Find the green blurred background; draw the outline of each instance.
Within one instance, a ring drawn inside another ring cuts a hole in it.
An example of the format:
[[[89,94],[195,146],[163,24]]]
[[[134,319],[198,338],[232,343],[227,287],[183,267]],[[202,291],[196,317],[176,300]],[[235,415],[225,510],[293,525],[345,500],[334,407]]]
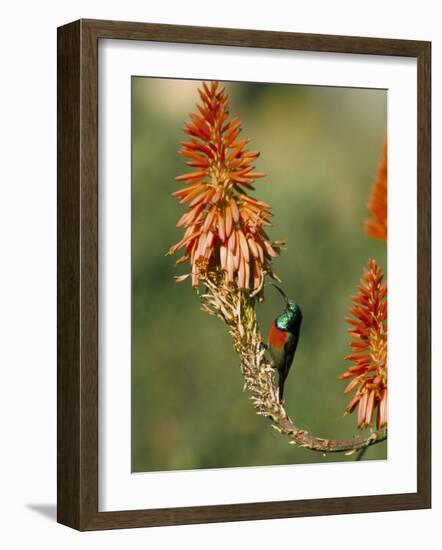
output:
[[[257,416],[243,388],[238,362],[223,322],[200,311],[198,298],[188,281],[176,285],[172,276],[186,272],[186,266],[174,267],[176,257],[164,256],[167,249],[181,238],[182,231],[174,227],[184,208],[169,194],[180,187],[173,178],[187,170],[183,159],[177,155],[185,117],[194,109],[199,81],[132,77],[132,471],[147,471],[270,465],[354,460],[354,456],[332,454],[327,456],[287,444],[289,440],[274,431],[267,420]],[[387,121],[387,91],[381,90],[247,83],[226,83],[232,116],[240,116],[244,137],[251,138],[250,149],[262,151],[256,167],[268,176],[256,182],[256,196],[272,205],[274,215],[270,238],[287,240],[288,250],[273,264],[287,294],[301,305],[304,317],[297,354],[285,387],[286,409],[302,428],[326,438],[351,436],[357,431],[355,414],[342,418],[348,397],[343,395],[344,383],[335,378],[348,367],[344,357],[349,352],[347,326],[343,320],[367,259],[374,257],[386,272],[386,244],[367,237],[363,230],[367,199],[376,170]],[[265,303],[257,308],[263,333],[283,306],[280,295],[268,288]],[[368,449],[364,459],[386,459],[387,445],[383,443]]]

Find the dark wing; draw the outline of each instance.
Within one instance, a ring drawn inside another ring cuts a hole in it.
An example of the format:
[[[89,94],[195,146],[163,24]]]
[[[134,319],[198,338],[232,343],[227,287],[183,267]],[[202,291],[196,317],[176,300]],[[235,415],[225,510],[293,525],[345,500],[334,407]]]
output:
[[[281,402],[283,398],[284,384],[290,370],[296,350],[298,342],[298,338],[291,333],[285,344],[285,363],[281,367],[279,371],[279,399]]]

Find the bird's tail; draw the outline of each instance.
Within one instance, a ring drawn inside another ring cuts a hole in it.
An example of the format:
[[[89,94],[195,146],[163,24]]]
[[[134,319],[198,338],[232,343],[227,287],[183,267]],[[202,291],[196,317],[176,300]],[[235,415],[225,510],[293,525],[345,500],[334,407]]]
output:
[[[278,396],[279,394],[279,401],[281,404],[283,400],[284,388],[284,381],[280,375],[279,377],[278,385],[279,387],[279,391]]]

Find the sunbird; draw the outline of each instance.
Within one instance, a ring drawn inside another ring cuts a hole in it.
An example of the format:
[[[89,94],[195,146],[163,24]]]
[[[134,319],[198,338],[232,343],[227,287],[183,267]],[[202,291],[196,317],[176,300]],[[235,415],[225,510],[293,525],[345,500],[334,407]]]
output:
[[[285,295],[281,288],[274,284],[269,283],[279,291],[285,300],[286,306],[283,312],[279,314],[269,328],[268,337],[268,347],[273,363],[273,367],[277,369],[278,375],[279,401],[282,402],[284,393],[284,385],[294,358],[299,339],[301,323],[303,318],[301,309],[299,305]]]

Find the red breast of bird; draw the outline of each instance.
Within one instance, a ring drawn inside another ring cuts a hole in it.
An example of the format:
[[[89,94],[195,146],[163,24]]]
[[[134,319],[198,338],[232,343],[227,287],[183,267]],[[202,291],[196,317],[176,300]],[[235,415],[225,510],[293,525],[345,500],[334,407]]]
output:
[[[268,341],[269,351],[271,355],[274,362],[276,368],[283,365],[286,359],[286,354],[285,347],[289,340],[292,335],[288,332],[279,329],[276,325],[274,321],[269,328],[268,337]]]

